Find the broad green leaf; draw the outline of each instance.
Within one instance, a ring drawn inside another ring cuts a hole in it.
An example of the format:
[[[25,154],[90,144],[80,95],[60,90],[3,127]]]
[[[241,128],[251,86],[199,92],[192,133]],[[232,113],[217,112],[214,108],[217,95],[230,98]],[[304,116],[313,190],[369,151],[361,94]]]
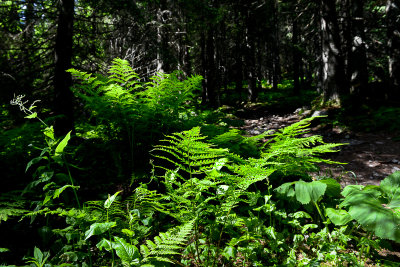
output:
[[[373,203],[373,205],[381,205],[380,201],[378,199],[381,195],[380,191],[375,189],[363,190],[362,191],[355,189],[347,195],[343,202],[339,205],[340,208],[344,207],[357,205],[361,203]]]
[[[295,190],[296,198],[299,202],[303,204],[307,204],[310,203],[311,199],[312,189],[309,183],[307,183],[303,181],[299,181],[295,183]]]
[[[65,185],[63,187],[56,189],[53,195],[53,199],[58,198],[63,191],[68,188],[79,188],[79,186]]]
[[[31,119],[37,118],[37,114],[38,113],[34,112],[33,113],[29,115],[24,117],[24,118]]]
[[[10,250],[7,248],[0,248],[0,253],[7,252]]]
[[[333,197],[340,197],[341,190],[341,186],[340,185],[335,179],[330,178],[328,179],[319,180],[319,182],[323,183],[327,185],[326,192],[325,194],[328,196]]]
[[[306,204],[310,203],[310,201],[317,202],[320,197],[324,195],[325,191],[326,191],[327,185],[319,181],[307,182],[309,183],[302,181],[298,181],[296,182],[295,183],[295,191],[296,199],[301,203],[305,205]]]
[[[57,156],[63,153],[64,149],[67,145],[69,140],[70,140],[70,138],[71,130],[63,139],[57,146],[55,150],[55,156]]]
[[[112,204],[115,200],[118,194],[122,192],[123,191],[120,191],[116,192],[114,195],[110,196],[110,194],[104,204],[104,208],[107,209],[109,209],[110,208]]]
[[[40,263],[42,263],[44,255],[43,254],[41,250],[35,246],[34,249],[34,258]]]
[[[364,202],[349,208],[349,214],[366,229],[375,233],[375,235],[381,238],[388,239],[395,241],[400,244],[400,216],[396,215],[394,211],[387,207],[380,205],[380,203],[376,203],[372,202]]]
[[[51,140],[55,140],[54,131],[53,127],[51,126],[49,127],[48,127],[43,131],[44,135],[51,139]]]
[[[37,163],[44,158],[42,157],[37,157],[35,158],[34,158],[30,161],[29,161],[25,170],[26,173],[28,169],[33,165]]]
[[[319,198],[323,196],[325,194],[327,187],[327,185],[319,181],[314,181],[308,184],[311,188],[311,199],[313,202],[317,202]]]
[[[345,197],[352,193],[361,191],[364,187],[363,185],[350,185],[346,186],[342,191],[341,194]]]
[[[112,242],[110,240],[103,238],[101,241],[96,244],[96,246],[100,251],[104,248],[105,250],[110,251],[112,248]]]
[[[137,247],[130,244],[125,241],[124,239],[114,236],[115,241],[114,246],[116,253],[121,260],[128,263],[137,262],[138,264],[138,259],[140,255]]]
[[[390,179],[398,179],[393,176],[383,182],[383,188],[376,186],[368,186],[359,188],[355,187],[346,187],[347,190],[345,194],[346,196],[344,200],[339,207],[349,207],[349,213],[353,219],[354,219],[363,226],[366,230],[374,232],[376,236],[386,239],[389,239],[400,243],[400,217],[397,213],[390,205],[396,205],[397,200],[392,198],[388,195],[397,193],[395,188],[390,188],[391,185],[396,186],[396,182]],[[385,194],[384,192],[388,192],[389,194]],[[393,203],[388,201],[393,200]]]
[[[392,208],[396,208],[400,207],[400,171],[397,171],[392,174],[388,176],[382,181],[381,180],[380,186],[383,192],[387,195],[388,199],[388,207]]]
[[[337,226],[340,226],[345,225],[352,220],[352,218],[349,213],[345,210],[338,210],[331,208],[327,208],[326,210],[326,214],[328,217],[332,222],[334,224]]]
[[[90,226],[90,229],[85,232],[85,240],[86,240],[92,236],[101,234],[112,228],[116,226],[116,222],[107,222],[103,223],[95,223]]]
[[[280,194],[285,195],[289,194],[288,193],[291,188],[291,187],[294,183],[295,182],[291,182],[289,183],[285,183],[280,186],[274,190],[276,191]]]

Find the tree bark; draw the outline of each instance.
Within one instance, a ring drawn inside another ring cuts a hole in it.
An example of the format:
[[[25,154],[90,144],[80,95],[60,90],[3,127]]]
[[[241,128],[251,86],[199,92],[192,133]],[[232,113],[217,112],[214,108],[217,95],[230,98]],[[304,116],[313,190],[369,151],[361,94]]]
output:
[[[54,101],[55,107],[55,113],[58,117],[55,123],[55,129],[56,135],[61,136],[74,129],[73,116],[73,111],[72,94],[70,87],[72,84],[72,79],[70,74],[65,71],[72,67],[71,66],[72,55],[73,33],[74,5],[74,0],[59,0],[58,13],[59,11],[55,47],[55,72],[54,81],[55,97]]]
[[[337,16],[335,4],[335,1],[327,0],[321,0],[321,24],[322,46],[322,80],[323,104],[327,104],[337,106],[341,106],[341,97],[344,94],[345,80],[344,66],[341,49],[341,45],[337,20]]]
[[[248,93],[247,102],[255,102],[257,98],[257,80],[256,76],[255,55],[255,39],[254,32],[255,27],[250,8],[248,8],[248,12],[246,16],[246,55],[245,53],[246,60],[246,64],[248,84]]]
[[[274,90],[277,90],[278,86],[278,82],[279,84],[281,80],[281,67],[280,63],[279,42],[279,23],[278,18],[279,6],[278,8],[279,2],[276,0],[274,0],[273,7],[273,18],[274,36],[274,40],[272,40],[272,47],[273,75],[273,82],[272,80]]]
[[[386,7],[388,39],[389,65],[389,72],[391,88],[391,94],[396,96],[400,95],[400,23],[399,19],[400,15],[400,0],[388,0]]]
[[[202,58],[203,78],[204,76],[203,85],[202,100],[202,104],[209,105],[213,107],[217,106],[216,84],[216,80],[215,71],[216,73],[214,54],[215,56],[214,35],[214,31],[212,25],[208,25],[206,30],[206,34],[202,34],[201,39],[201,44],[202,48],[201,50]]]
[[[299,48],[299,44],[298,31],[299,31],[297,18],[297,14],[294,14],[295,18],[293,20],[293,25],[292,23],[293,31],[292,39],[293,45],[293,52],[292,50],[293,56],[293,69],[294,89],[294,94],[299,96],[300,92],[300,81],[299,83],[300,75],[300,67],[301,57]]]
[[[358,99],[365,90],[368,83],[368,75],[367,64],[365,39],[364,26],[364,0],[353,0],[351,6],[351,15],[352,21],[351,26],[352,32],[351,36],[352,42],[351,50],[349,59],[350,83],[350,93]]]

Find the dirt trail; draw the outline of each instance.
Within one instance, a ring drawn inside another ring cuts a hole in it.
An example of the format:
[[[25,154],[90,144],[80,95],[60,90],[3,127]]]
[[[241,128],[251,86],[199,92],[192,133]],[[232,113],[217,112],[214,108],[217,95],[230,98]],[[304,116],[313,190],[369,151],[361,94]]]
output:
[[[369,184],[378,185],[382,179],[397,170],[400,170],[400,141],[395,140],[396,134],[379,132],[375,133],[366,133],[346,131],[338,127],[327,126],[325,127],[316,126],[311,129],[311,134],[318,134],[323,136],[325,142],[340,143],[348,143],[348,145],[342,146],[339,152],[328,155],[330,159],[348,164],[338,166],[332,165],[322,165],[320,172],[314,175],[321,176],[336,177],[343,185],[352,184],[360,184],[365,185]],[[272,115],[268,114],[268,111],[255,111],[243,114],[244,124],[241,128],[246,131],[249,135],[256,135],[264,132],[268,130],[275,130],[284,127],[300,120],[302,117],[295,113]]]

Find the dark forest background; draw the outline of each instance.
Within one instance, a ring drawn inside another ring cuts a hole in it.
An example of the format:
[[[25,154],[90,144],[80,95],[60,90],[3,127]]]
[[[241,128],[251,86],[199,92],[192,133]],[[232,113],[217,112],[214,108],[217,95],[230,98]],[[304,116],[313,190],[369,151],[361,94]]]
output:
[[[369,99],[396,101],[399,82],[399,68],[398,3],[394,1],[358,1],[354,0],[332,1],[117,1],[1,1],[1,45],[0,49],[1,101],[6,104],[13,94],[24,94],[28,97],[39,98],[57,114],[64,114],[71,120],[72,99],[68,91],[72,81],[65,70],[72,67],[89,72],[105,73],[113,58],[127,59],[143,80],[160,71],[168,73],[180,69],[186,77],[197,73],[204,77],[202,102],[215,108],[227,103],[226,96],[233,87],[237,96],[236,103],[256,101],[264,82],[274,88],[285,79],[293,80],[293,94],[298,94],[303,89],[313,88],[322,94],[322,103],[341,104],[350,97],[350,105]]]
[[[226,223],[212,217],[218,213],[207,209],[208,222],[199,219],[180,221],[179,216],[184,216],[163,202],[172,200],[162,195],[170,189],[166,184],[155,178],[163,175],[157,167],[162,159],[167,161],[161,169],[166,172],[165,177],[186,169],[169,157],[178,156],[158,147],[162,155],[155,156],[159,140],[175,132],[183,131],[172,147],[188,136],[200,142],[210,142],[201,148],[214,155],[201,161],[216,164],[213,171],[226,171],[226,176],[246,177],[244,167],[232,167],[242,163],[252,175],[257,176],[256,164],[249,159],[268,157],[273,163],[259,163],[272,172],[262,173],[270,183],[256,186],[249,191],[280,203],[270,189],[281,188],[277,191],[285,195],[283,202],[294,196],[288,185],[283,190],[278,182],[281,179],[293,182],[298,178],[311,182],[310,171],[315,171],[314,165],[301,158],[329,152],[334,145],[321,148],[320,152],[300,152],[324,144],[322,139],[308,139],[298,146],[294,139],[311,119],[269,139],[263,134],[250,137],[236,129],[243,125],[244,117],[259,118],[264,112],[330,115],[314,123],[341,125],[359,131],[383,130],[393,134],[400,131],[400,0],[0,0],[0,239],[17,240],[10,245],[12,255],[5,260],[19,264],[23,256],[34,254],[37,262],[41,252],[34,247],[61,254],[60,245],[53,240],[58,233],[64,240],[63,254],[87,250],[73,259],[61,260],[52,257],[53,264],[102,264],[110,267],[111,257],[104,250],[120,253],[116,244],[125,244],[116,236],[111,247],[103,243],[104,252],[85,240],[92,236],[86,233],[90,223],[102,221],[98,217],[83,218],[55,208],[85,211],[81,204],[94,199],[108,200],[112,204],[119,193],[113,197],[107,193],[121,192],[121,203],[129,200],[129,194],[137,196],[139,188],[154,199],[151,216],[148,212],[131,229],[138,239],[131,238],[130,246],[143,244],[145,239],[180,224],[183,228],[196,233],[190,239],[188,233],[182,233],[182,240],[191,243],[181,255],[180,265],[212,266],[229,262],[227,266],[267,266],[266,264],[295,264],[302,246],[280,247],[278,240],[273,250],[247,258],[248,249],[244,248],[255,240],[244,238],[235,245],[226,245],[233,235]],[[399,242],[399,232],[396,237],[381,235],[352,215],[365,231],[355,237],[352,249],[364,263],[378,259],[368,252],[374,235]],[[322,229],[328,214],[322,215],[318,205],[322,197],[330,205],[346,196],[320,196],[315,200],[297,199],[295,210],[303,207],[318,218],[316,221],[303,216],[301,223],[315,222]],[[282,241],[300,230],[274,213]],[[199,189],[201,198],[209,193],[202,186],[176,189],[175,196],[184,194],[185,190],[192,193]],[[50,214],[75,220],[66,222],[71,228],[58,231],[61,220],[49,220]],[[212,175],[200,167],[199,173],[190,170],[186,175],[179,176],[183,181],[194,173],[203,179]],[[141,250],[140,264],[158,262]],[[8,253],[7,244],[0,241],[0,257]],[[200,256],[198,240],[210,246]],[[135,266],[124,258],[112,265]],[[267,261],[259,255],[276,255],[277,261]],[[262,217],[238,210],[238,216]],[[189,192],[187,199],[194,203],[200,200]],[[90,248],[98,259],[89,262]],[[19,248],[17,243],[25,238],[30,241]],[[76,237],[73,249],[65,247]],[[56,200],[65,191],[62,204]],[[347,264],[358,260],[341,258]],[[244,193],[236,199],[252,198]],[[223,154],[223,148],[237,154]],[[332,242],[330,234],[322,242]],[[311,253],[309,263],[318,257]],[[315,239],[309,248],[322,241]],[[306,205],[313,202],[318,210]],[[229,164],[218,157],[229,158]],[[375,247],[390,248],[380,243]],[[327,257],[319,262],[332,262]],[[288,151],[278,145],[282,141]],[[218,192],[214,184],[210,192]],[[197,251],[187,250],[193,245]],[[22,224],[16,218],[25,218]],[[220,229],[215,238],[214,229]]]

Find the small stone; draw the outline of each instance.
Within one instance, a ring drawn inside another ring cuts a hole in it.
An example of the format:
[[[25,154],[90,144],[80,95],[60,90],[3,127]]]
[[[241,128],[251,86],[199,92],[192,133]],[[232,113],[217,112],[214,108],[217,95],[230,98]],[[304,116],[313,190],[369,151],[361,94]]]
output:
[[[369,167],[374,168],[380,165],[380,163],[378,162],[369,160],[367,164]],[[373,175],[375,175],[374,173]]]
[[[398,167],[394,167],[392,170],[392,172],[399,171],[400,171],[400,168]]]
[[[375,177],[379,177],[380,176],[379,173],[375,172],[374,171],[372,175]]]
[[[328,111],[326,110],[319,110],[315,111],[312,115],[312,117],[321,116],[326,116],[328,115]]]
[[[345,136],[346,139],[349,139],[350,137],[349,133],[348,135],[347,133]]]
[[[395,164],[399,164],[400,162],[399,160],[395,159],[394,158],[391,162]]]
[[[375,143],[379,145],[383,145],[385,143],[381,141],[376,141]]]

